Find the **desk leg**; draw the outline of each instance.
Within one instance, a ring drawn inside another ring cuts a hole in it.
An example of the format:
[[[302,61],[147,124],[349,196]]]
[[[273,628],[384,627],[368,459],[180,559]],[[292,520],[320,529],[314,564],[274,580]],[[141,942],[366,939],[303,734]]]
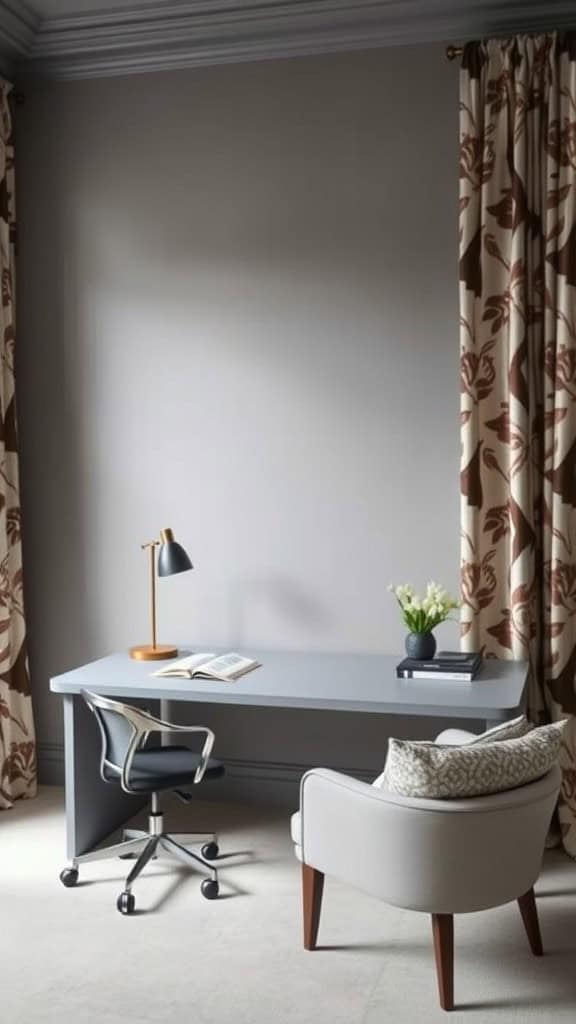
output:
[[[161,698],[160,703],[160,718],[165,721],[170,721],[171,709],[171,702]],[[172,742],[173,733],[162,733],[160,737],[160,742],[162,746],[170,746]]]
[[[487,731],[499,725],[505,724],[505,720],[501,719],[486,719],[484,723],[485,731]]]
[[[100,776],[101,745],[99,732],[93,716],[80,695],[66,694],[64,698],[65,770],[65,787],[67,854],[69,859],[87,853],[146,804],[148,799],[126,794],[119,786],[105,783]]]

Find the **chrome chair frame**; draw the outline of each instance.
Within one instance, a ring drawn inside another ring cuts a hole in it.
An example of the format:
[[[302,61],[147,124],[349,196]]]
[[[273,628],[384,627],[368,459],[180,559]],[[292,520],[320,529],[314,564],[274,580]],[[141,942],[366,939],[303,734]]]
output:
[[[77,884],[79,864],[115,857],[137,857],[136,861],[126,879],[125,888],[118,898],[117,907],[123,913],[131,913],[134,908],[134,898],[131,892],[132,886],[150,860],[157,855],[158,848],[178,859],[190,868],[202,867],[211,877],[202,882],[202,894],[211,900],[218,895],[218,869],[203,856],[190,850],[186,844],[203,845],[202,852],[211,849],[211,858],[218,855],[217,834],[208,832],[188,833],[168,833],[164,831],[164,821],[159,792],[152,790],[148,829],[123,829],[121,842],[76,856],[72,860],[72,867],[64,869],[60,876],[64,885],[71,886]],[[130,775],[135,755],[152,733],[205,734],[205,739],[193,781],[194,786],[203,779],[216,737],[208,727],[172,723],[152,715],[147,711],[83,690],[82,695],[97,721],[102,740],[100,770],[103,781],[111,784],[109,771],[120,772],[120,784],[125,793],[143,795],[130,784]],[[109,739],[99,711],[107,711],[118,715],[128,723],[132,731],[122,765],[116,764],[109,757]],[[187,803],[186,795],[176,788],[175,793]]]

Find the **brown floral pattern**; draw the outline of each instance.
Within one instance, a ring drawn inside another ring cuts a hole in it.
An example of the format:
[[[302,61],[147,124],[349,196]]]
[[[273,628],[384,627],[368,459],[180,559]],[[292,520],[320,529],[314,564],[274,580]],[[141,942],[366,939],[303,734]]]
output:
[[[531,665],[529,712],[537,723],[571,715],[561,746],[563,782],[559,811],[561,833],[566,850],[576,859],[576,124],[576,36],[549,34],[468,44],[464,51],[461,74],[460,131],[460,255],[462,611],[463,643],[466,649],[481,649],[486,656],[527,659]]]
[[[36,751],[25,640],[26,636],[23,597],[22,563],[14,382],[14,245],[15,223],[14,188],[14,152],[12,138],[12,121],[9,100],[10,85],[0,81],[0,809],[9,808],[16,798],[34,796],[36,791]]]

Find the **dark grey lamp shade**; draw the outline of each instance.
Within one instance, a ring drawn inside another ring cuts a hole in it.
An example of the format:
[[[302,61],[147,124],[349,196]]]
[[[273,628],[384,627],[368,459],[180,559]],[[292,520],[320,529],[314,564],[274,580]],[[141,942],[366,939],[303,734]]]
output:
[[[157,570],[158,576],[162,577],[172,575],[193,569],[192,563],[184,548],[174,540],[172,532],[169,528],[161,531],[161,543],[158,556]]]

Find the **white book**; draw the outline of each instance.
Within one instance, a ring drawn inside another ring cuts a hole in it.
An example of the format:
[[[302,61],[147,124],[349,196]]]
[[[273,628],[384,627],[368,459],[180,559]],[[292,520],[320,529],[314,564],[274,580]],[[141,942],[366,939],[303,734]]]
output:
[[[176,677],[192,679],[212,679],[226,682],[235,680],[261,665],[255,660],[233,652],[220,655],[212,653],[196,653],[170,663],[152,674],[156,677]]]
[[[401,670],[401,678],[410,679],[434,679],[441,683],[455,681],[472,682],[474,679],[474,673],[468,672],[448,671],[444,674],[438,671],[416,670]]]

